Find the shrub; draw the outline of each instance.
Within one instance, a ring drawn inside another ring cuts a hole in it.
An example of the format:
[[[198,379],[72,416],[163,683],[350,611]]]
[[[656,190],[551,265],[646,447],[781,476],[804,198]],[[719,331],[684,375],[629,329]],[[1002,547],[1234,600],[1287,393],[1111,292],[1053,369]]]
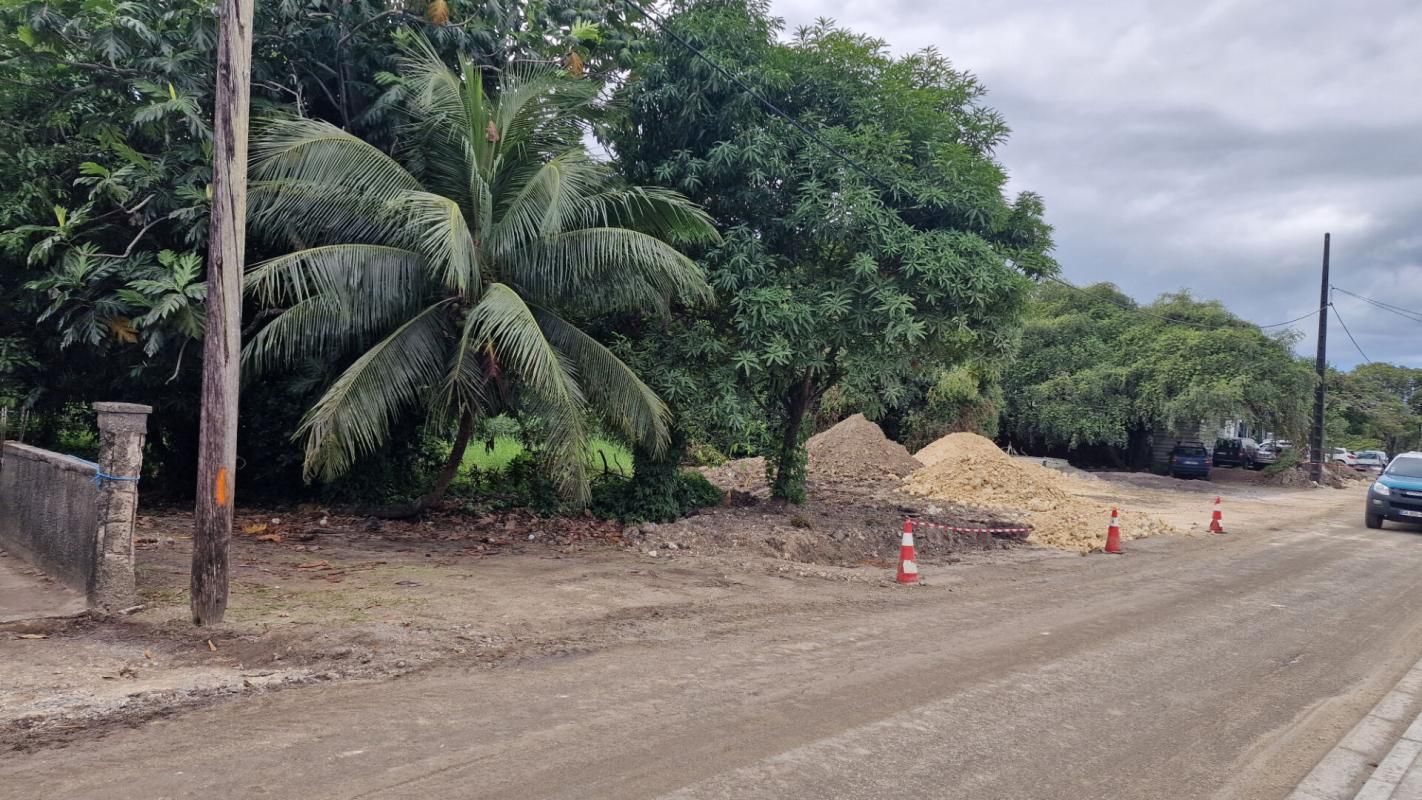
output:
[[[678,471],[670,481],[651,482],[606,474],[594,482],[590,510],[598,517],[632,523],[647,522],[670,522],[704,507],[717,505],[722,501],[723,493],[698,472],[689,469]]]

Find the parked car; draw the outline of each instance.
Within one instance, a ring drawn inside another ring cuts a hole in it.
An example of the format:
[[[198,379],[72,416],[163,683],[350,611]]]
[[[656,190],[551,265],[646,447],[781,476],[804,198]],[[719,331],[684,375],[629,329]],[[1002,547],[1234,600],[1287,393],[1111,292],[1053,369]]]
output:
[[[1256,456],[1257,463],[1264,465],[1276,463],[1283,454],[1293,448],[1292,442],[1285,440],[1276,440],[1270,439],[1261,443]]]
[[[1200,442],[1178,442],[1171,452],[1169,466],[1169,476],[1179,478],[1202,478],[1209,481],[1212,458],[1210,451]]]
[[[1357,467],[1357,458],[1354,453],[1344,448],[1332,448],[1327,458],[1327,462],[1341,463],[1350,467]]]
[[[1217,439],[1213,452],[1213,464],[1219,466],[1232,466],[1250,468],[1258,468],[1258,454],[1259,446],[1257,442],[1251,438],[1243,437]]]
[[[1387,455],[1384,451],[1370,450],[1365,451],[1359,451],[1356,456],[1356,469],[1363,471],[1382,472],[1386,467],[1388,463]]]
[[[1370,487],[1365,512],[1365,523],[1368,528],[1382,528],[1384,520],[1422,523],[1422,452],[1409,452],[1397,456]]]

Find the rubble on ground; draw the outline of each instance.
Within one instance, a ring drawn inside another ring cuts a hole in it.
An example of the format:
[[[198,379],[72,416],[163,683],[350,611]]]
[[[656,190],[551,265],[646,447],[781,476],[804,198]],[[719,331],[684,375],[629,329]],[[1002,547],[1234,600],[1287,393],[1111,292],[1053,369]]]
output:
[[[1359,471],[1340,463],[1329,463],[1324,465],[1323,479],[1320,485],[1336,489],[1342,489],[1354,484],[1373,480],[1373,476]],[[1265,478],[1263,484],[1281,487],[1305,488],[1317,485],[1312,480],[1311,464],[1301,463],[1296,466],[1282,470]]]

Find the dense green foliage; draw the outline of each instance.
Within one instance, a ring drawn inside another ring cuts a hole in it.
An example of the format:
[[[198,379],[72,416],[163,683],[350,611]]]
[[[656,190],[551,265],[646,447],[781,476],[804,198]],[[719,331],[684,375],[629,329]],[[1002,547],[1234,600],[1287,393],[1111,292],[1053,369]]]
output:
[[[714,240],[714,231],[704,214],[671,191],[614,186],[607,167],[589,158],[582,141],[586,111],[600,87],[541,65],[505,69],[495,81],[465,58],[455,72],[422,40],[411,47],[399,66],[411,132],[397,159],[332,124],[296,118],[271,122],[254,142],[252,226],[300,249],[251,267],[247,288],[261,306],[279,312],[247,342],[243,361],[254,377],[309,360],[355,359],[327,388],[301,423],[308,476],[335,478],[387,443],[391,425],[414,411],[440,427],[460,426],[445,485],[452,479],[475,421],[502,413],[531,412],[543,421],[545,453],[569,498],[586,500],[585,452],[589,409],[625,437],[654,451],[666,446],[665,406],[635,374],[569,317],[656,311],[678,298],[700,298],[707,291],[698,266],[671,245]]]
[[[1392,455],[1408,449],[1422,449],[1422,370],[1381,363],[1358,365],[1349,373],[1330,372],[1327,386],[1328,394],[1326,429],[1328,445],[1347,447],[1355,450],[1380,449]]]
[[[1311,367],[1293,353],[1288,335],[1271,336],[1228,313],[1219,303],[1197,301],[1184,294],[1167,295],[1142,308],[1110,285],[1099,284],[1083,291],[1046,283],[1035,292],[1024,330],[1019,357],[1003,377],[1005,432],[1023,445],[1072,449],[1095,445],[1136,450],[1153,427],[1241,419],[1301,440],[1312,404],[1314,382]]]
[[[870,177],[769,111],[752,95],[665,34],[652,39],[620,97],[626,113],[613,128],[612,143],[628,178],[673,187],[704,205],[722,229],[725,242],[701,254],[718,303],[689,315],[670,333],[688,346],[668,349],[671,363],[730,362],[739,385],[769,429],[763,442],[775,496],[802,500],[807,426],[824,394],[835,387],[852,406],[878,418],[913,401],[916,376],[980,357],[1009,354],[1030,277],[1052,272],[1049,234],[1038,197],[1025,193],[1011,202],[1002,195],[1006,176],[991,154],[1007,135],[1006,123],[982,102],[983,87],[932,50],[895,58],[884,43],[823,22],[779,41],[780,26],[763,2],[727,0],[680,5],[665,24],[717,62],[754,83],[753,89],[875,175]],[[727,376],[717,370],[702,391],[713,398],[725,391]],[[738,415],[744,403],[722,404]]]
[[[196,434],[201,288],[185,270],[202,259],[207,227],[211,113],[215,57],[215,16],[212,2],[169,0],[139,3],[80,0],[21,0],[0,5],[0,153],[0,279],[0,402],[31,411],[30,440],[55,445],[73,406],[118,399],[153,404],[147,484],[152,491],[191,492]],[[501,68],[519,59],[561,64],[587,77],[615,76],[633,57],[639,36],[621,8],[587,0],[517,0],[508,3],[422,2],[396,6],[371,0],[279,0],[259,3],[254,27],[253,106],[256,115],[295,114],[332,123],[385,148],[401,138],[403,86],[391,75],[403,46],[420,33],[443,54],[461,53],[481,65]],[[301,484],[301,451],[284,444],[321,385],[332,379],[333,364],[312,361],[286,375],[273,376],[244,392],[239,479],[246,493],[288,498]],[[369,469],[403,473],[423,463],[402,446],[383,451]],[[255,261],[266,254],[256,241],[248,248]]]
[[[1268,336],[1212,303],[1172,294],[1141,308],[1108,285],[1077,292],[1040,280],[1056,273],[1041,199],[1029,192],[1010,197],[995,153],[1010,131],[976,79],[933,50],[895,56],[885,43],[824,21],[788,34],[763,0],[680,0],[671,4],[665,25],[751,85],[748,91],[622,4],[579,0],[411,0],[280,0],[258,3],[253,64],[254,154],[239,472],[242,498],[428,503],[447,487],[473,508],[524,506],[549,514],[585,504],[602,517],[661,522],[720,501],[720,492],[684,465],[764,453],[777,497],[803,499],[806,436],[858,411],[913,448],[956,430],[970,430],[1049,450],[1137,449],[1153,425],[1240,417],[1301,440],[1312,395],[1312,373],[1284,337]],[[24,410],[30,441],[89,453],[88,402],[121,399],[154,404],[145,487],[174,494],[192,491],[203,314],[215,49],[213,4],[205,1],[13,0],[0,11],[0,246],[0,405]],[[1420,443],[1422,371],[1371,364],[1330,376],[1329,443],[1394,451]],[[604,470],[586,456],[594,436],[615,437],[636,468]],[[465,452],[517,438],[496,469]],[[587,152],[589,134],[606,146],[609,159]],[[799,125],[766,109],[764,97]]]

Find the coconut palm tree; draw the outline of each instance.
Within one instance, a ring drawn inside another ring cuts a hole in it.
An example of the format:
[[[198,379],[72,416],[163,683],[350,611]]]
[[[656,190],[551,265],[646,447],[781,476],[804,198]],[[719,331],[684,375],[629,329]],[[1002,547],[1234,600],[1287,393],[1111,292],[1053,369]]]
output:
[[[248,377],[303,360],[353,359],[306,414],[296,434],[304,440],[306,478],[331,479],[386,442],[393,422],[406,413],[424,413],[437,425],[458,430],[448,462],[416,511],[443,496],[480,416],[510,409],[537,415],[547,432],[544,446],[566,496],[577,502],[588,497],[584,460],[589,414],[594,412],[635,443],[657,450],[667,442],[666,408],[620,359],[578,327],[578,321],[612,313],[665,311],[672,301],[705,298],[709,292],[699,267],[676,247],[716,239],[709,217],[678,194],[660,189],[618,186],[608,166],[590,158],[583,143],[587,116],[599,88],[542,66],[521,65],[492,78],[465,59],[452,71],[426,42],[417,42],[405,56],[397,89],[409,117],[404,144],[393,156],[330,124],[307,119],[275,120],[253,140],[253,229],[298,249],[250,268],[245,288],[256,302],[280,312],[249,340],[243,355]]]

